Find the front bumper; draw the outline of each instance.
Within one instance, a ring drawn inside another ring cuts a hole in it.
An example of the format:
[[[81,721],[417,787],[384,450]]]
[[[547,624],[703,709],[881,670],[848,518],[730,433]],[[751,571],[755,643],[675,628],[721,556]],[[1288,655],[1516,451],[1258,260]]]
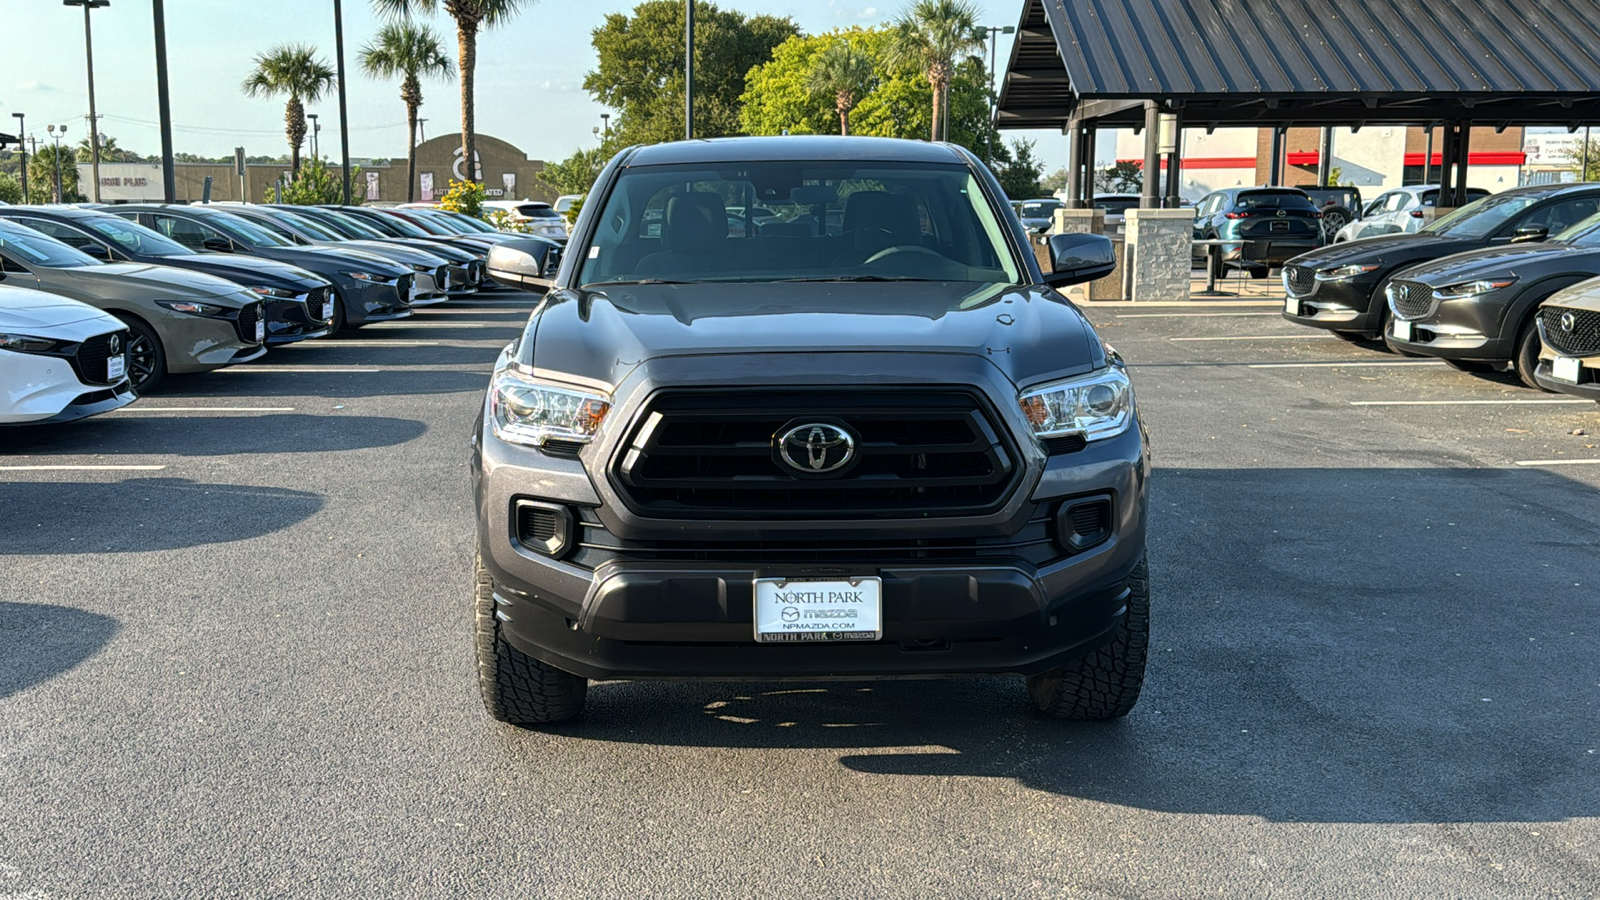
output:
[[[114,385],[90,385],[80,380],[67,360],[56,357],[9,353],[0,350],[3,376],[0,380],[0,425],[48,424],[72,421],[116,409],[134,402],[137,398],[127,378]]]
[[[411,315],[412,307],[409,298],[409,288],[404,291],[394,283],[369,283],[350,281],[339,286],[336,292],[338,301],[343,306],[346,324],[356,325],[402,318]]]
[[[1552,361],[1548,355],[1542,355],[1534,374],[1535,381],[1542,389],[1600,402],[1600,357],[1591,357],[1580,360],[1579,379],[1577,383],[1558,380],[1552,377]]]
[[[270,298],[264,302],[267,333],[265,343],[269,346],[278,346],[327,335],[332,332],[331,322],[327,318],[314,315],[308,308],[307,300],[303,297],[295,299]],[[331,305],[321,304],[331,312]]]
[[[783,679],[910,677],[1041,672],[1096,649],[1109,639],[1125,610],[1128,577],[1145,553],[1147,458],[1141,425],[1072,453],[1046,457],[1031,441],[1024,444],[1025,475],[1004,508],[986,516],[838,521],[665,520],[636,515],[617,499],[606,479],[592,479],[584,461],[603,468],[613,448],[603,440],[573,460],[502,442],[480,421],[473,467],[481,559],[492,580],[503,634],[514,647],[557,668],[590,678],[720,678]],[[754,578],[842,573],[882,577],[883,636],[879,641],[757,644],[752,631]],[[702,549],[686,556],[659,550],[623,550],[588,569],[582,547],[555,560],[519,542],[513,509],[519,498],[567,505],[579,520],[598,522],[626,548],[659,546],[656,541],[694,541]],[[1080,553],[1050,541],[1042,554],[1023,559],[1023,550],[996,552],[985,542],[1014,540],[1030,524],[1052,521],[1062,500],[1092,496],[1111,498],[1109,537]],[[958,549],[883,552],[880,559],[870,547],[962,541]],[[809,548],[818,543],[840,548],[838,559]],[[612,413],[620,423],[631,414],[626,404]],[[808,548],[804,557],[784,555],[801,544]]]
[[[167,371],[174,374],[198,373],[258,359],[267,352],[265,344],[241,341],[235,323],[227,319],[172,314],[156,326],[167,354]]]
[[[1306,294],[1287,293],[1284,318],[1297,324],[1337,331],[1364,332],[1377,332],[1382,320],[1383,300],[1374,297],[1379,279],[1367,275],[1356,278],[1315,282],[1311,292]]]

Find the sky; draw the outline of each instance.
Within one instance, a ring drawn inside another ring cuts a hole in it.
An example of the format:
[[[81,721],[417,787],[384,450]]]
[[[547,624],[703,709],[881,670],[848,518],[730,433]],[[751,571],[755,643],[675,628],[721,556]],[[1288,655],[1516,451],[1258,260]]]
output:
[[[229,155],[240,145],[251,155],[286,154],[282,99],[248,99],[238,90],[256,55],[281,42],[309,43],[332,64],[334,45],[332,0],[166,0],[165,10],[175,151],[215,156]],[[606,110],[580,87],[585,74],[596,66],[590,35],[608,13],[630,12],[637,0],[532,1],[508,24],[479,36],[476,95],[477,131],[510,141],[536,159],[558,160],[595,141],[592,130]],[[0,69],[0,131],[15,131],[14,112],[25,113],[28,132],[46,141],[46,124],[66,125],[73,144],[87,135],[87,99],[82,10],[54,0],[0,0],[7,65]],[[115,0],[93,13],[96,100],[103,133],[116,137],[119,147],[148,155],[159,152],[151,6],[149,0]],[[376,81],[358,73],[357,53],[381,25],[366,0],[343,0],[351,157],[404,157],[405,119],[397,82]],[[725,0],[720,8],[792,17],[805,33],[886,23],[905,5],[868,5],[874,0]],[[459,130],[459,89],[453,80],[424,82],[424,136]],[[1039,140],[1036,151],[1051,171],[1066,164],[1066,140],[1056,131],[1006,132]],[[1021,13],[1022,0],[979,0],[983,25],[1016,25]],[[337,159],[337,100],[330,97],[307,111],[321,114],[322,153]],[[455,56],[454,25],[441,15],[431,21]],[[1012,36],[999,35],[998,66],[1003,71]]]

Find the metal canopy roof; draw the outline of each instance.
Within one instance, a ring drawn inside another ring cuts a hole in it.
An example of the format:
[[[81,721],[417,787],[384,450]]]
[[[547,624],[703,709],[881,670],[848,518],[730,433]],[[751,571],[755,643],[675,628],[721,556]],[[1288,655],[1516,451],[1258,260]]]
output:
[[[1600,120],[1600,0],[1027,0],[1002,87],[996,122],[1002,128],[1062,126],[1075,116],[1110,126],[1142,123],[1141,100],[1183,101],[1185,124],[1192,127],[1297,124],[1423,123],[1464,118],[1487,124],[1575,124]]]

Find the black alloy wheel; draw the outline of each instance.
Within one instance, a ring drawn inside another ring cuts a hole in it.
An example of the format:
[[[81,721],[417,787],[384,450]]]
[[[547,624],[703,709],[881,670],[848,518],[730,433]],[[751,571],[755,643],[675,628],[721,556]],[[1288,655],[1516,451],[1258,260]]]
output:
[[[143,321],[128,315],[117,315],[130,329],[129,343],[127,352],[129,380],[136,394],[143,395],[152,391],[160,384],[166,373],[166,359],[164,349],[157,334]]]
[[[1512,367],[1519,378],[1526,386],[1544,392],[1551,392],[1537,383],[1533,375],[1538,366],[1542,343],[1536,323],[1536,309],[1528,318],[1521,328],[1515,350],[1516,354],[1512,361]]]
[[[1349,214],[1341,208],[1335,208],[1322,213],[1321,228],[1325,241],[1331,241],[1338,231],[1344,227],[1350,220]]]

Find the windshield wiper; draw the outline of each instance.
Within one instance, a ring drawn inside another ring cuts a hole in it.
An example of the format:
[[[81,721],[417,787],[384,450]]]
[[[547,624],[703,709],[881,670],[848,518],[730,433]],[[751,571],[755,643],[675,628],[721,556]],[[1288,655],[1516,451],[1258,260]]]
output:
[[[907,276],[865,275],[853,275],[849,276],[804,277],[781,279],[775,280],[780,283],[796,283],[815,282],[819,283],[836,282],[894,282],[905,281],[926,282],[936,280],[926,278]]]
[[[666,279],[649,278],[645,279],[606,281],[584,285],[585,289],[593,289],[623,285],[650,285],[665,284],[676,285],[698,283],[687,281]]]

